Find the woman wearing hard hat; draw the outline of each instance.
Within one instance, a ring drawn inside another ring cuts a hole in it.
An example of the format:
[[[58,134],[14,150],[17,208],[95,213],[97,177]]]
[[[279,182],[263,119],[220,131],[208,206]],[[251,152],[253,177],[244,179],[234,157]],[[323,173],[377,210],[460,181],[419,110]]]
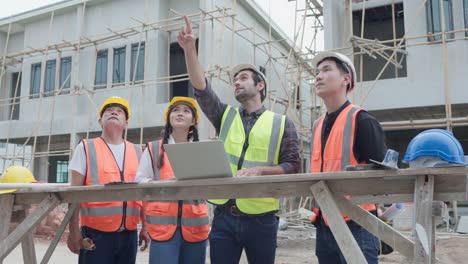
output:
[[[147,223],[147,229],[151,239],[149,263],[153,264],[160,263],[168,264],[189,263],[205,263],[207,241],[209,230],[208,210],[205,201],[200,200],[186,201],[160,201],[144,202],[144,207]],[[169,104],[164,114],[165,126],[162,136],[162,140],[158,140],[147,143],[147,147],[141,158],[136,178],[137,182],[145,182],[172,179],[174,174],[164,149],[164,144],[174,144],[195,141],[199,141],[197,125],[200,119],[199,110],[194,99],[187,97],[174,97]]]

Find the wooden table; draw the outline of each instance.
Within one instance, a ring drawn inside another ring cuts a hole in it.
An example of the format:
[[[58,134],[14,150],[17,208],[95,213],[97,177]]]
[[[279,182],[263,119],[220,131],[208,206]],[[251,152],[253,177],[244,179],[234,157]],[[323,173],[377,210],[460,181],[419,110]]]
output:
[[[18,245],[30,235],[35,226],[52,210],[61,203],[71,203],[73,207],[80,202],[128,200],[169,200],[227,198],[257,198],[261,197],[314,196],[328,220],[332,231],[348,263],[366,263],[366,260],[340,214],[342,212],[415,263],[435,263],[435,255],[433,215],[438,208],[436,201],[458,201],[467,200],[467,182],[468,167],[437,168],[367,171],[284,175],[173,181],[164,181],[152,183],[78,187],[59,186],[52,184],[1,184],[0,189],[23,188],[15,193],[0,195],[0,262]],[[418,231],[413,241],[405,237],[373,215],[357,206],[358,203],[392,203],[394,202],[414,202],[416,227]],[[7,235],[13,206],[39,204],[36,210],[27,216],[11,233]],[[47,263],[71,217],[69,209],[41,263]],[[26,263],[36,263],[34,244],[23,242],[23,255],[28,257]],[[350,201],[343,196],[349,194],[353,196]]]

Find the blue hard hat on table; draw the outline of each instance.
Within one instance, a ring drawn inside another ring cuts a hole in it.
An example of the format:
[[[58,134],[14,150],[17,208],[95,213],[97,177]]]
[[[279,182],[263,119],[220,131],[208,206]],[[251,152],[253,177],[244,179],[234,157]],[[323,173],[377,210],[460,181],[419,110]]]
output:
[[[423,156],[428,156],[437,157],[445,161],[456,164],[467,165],[465,162],[464,152],[460,143],[449,130],[438,129],[430,129],[420,133],[409,142],[403,161],[407,163]]]

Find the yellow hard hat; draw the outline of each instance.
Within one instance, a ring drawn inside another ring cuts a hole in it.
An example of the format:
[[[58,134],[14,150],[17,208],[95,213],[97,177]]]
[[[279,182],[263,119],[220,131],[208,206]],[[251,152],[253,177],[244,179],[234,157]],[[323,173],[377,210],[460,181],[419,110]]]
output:
[[[195,113],[195,123],[198,124],[200,119],[200,116],[198,107],[196,102],[193,98],[180,96],[175,96],[177,97],[173,97],[171,101],[165,111],[164,118],[164,122],[168,122],[167,121],[169,114],[170,109],[175,105],[179,103],[184,103],[192,107]]]
[[[127,120],[130,118],[131,114],[129,102],[125,99],[117,96],[112,96],[108,98],[107,98],[101,106],[99,112],[99,118],[101,118],[105,109],[109,106],[112,105],[118,105],[122,107],[126,113],[126,118]]]
[[[36,182],[36,181],[33,175],[30,170],[22,166],[20,166],[15,165],[7,168],[0,179],[0,183],[32,183]],[[0,194],[9,193],[16,191],[16,189],[13,189],[9,190],[0,190]]]

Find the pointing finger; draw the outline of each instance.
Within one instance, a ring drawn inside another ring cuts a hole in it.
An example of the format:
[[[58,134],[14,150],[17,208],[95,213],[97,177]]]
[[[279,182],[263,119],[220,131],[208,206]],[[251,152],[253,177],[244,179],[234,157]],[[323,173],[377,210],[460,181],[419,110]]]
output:
[[[187,16],[184,16],[185,23],[186,23],[187,32],[189,35],[192,31],[192,27],[190,22]]]

